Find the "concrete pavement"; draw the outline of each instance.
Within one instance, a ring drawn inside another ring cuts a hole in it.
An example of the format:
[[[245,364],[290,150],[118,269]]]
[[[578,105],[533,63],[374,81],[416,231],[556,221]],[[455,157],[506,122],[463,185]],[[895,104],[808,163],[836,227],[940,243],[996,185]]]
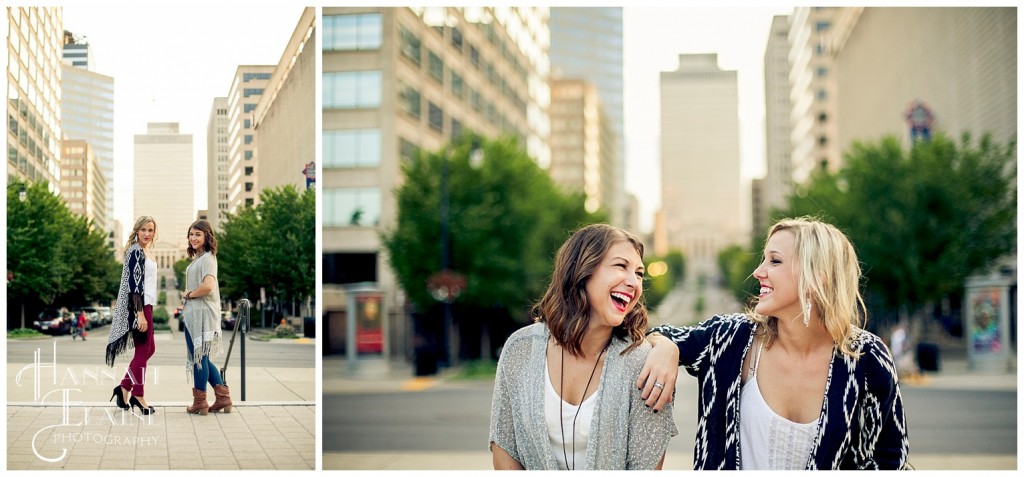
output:
[[[61,363],[59,355],[55,366],[48,350],[49,340],[39,340],[42,351],[39,365],[33,365],[33,357],[7,363],[7,466],[8,470],[189,469],[279,469],[312,470],[316,468],[316,433],[317,371],[313,363],[307,368],[246,367],[246,401],[241,401],[240,369],[234,355],[227,379],[235,406],[230,414],[212,413],[205,416],[187,414],[184,410],[192,402],[190,382],[186,378],[183,358],[181,366],[152,366],[146,384],[146,397],[157,412],[149,417],[120,411],[108,398],[123,375],[123,364],[118,373],[102,364]],[[312,339],[282,341],[292,346],[316,346]],[[159,343],[181,338],[166,332],[155,335]],[[208,389],[208,401],[214,402],[212,389]]]

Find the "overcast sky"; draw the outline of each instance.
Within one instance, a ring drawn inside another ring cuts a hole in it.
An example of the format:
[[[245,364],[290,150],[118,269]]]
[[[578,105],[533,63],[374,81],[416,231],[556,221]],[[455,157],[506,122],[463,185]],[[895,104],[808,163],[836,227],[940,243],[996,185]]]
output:
[[[196,209],[206,209],[206,129],[214,96],[227,96],[237,65],[255,64],[277,65],[304,8],[294,2],[244,4],[233,2],[228,7],[216,2],[200,5],[124,3],[112,15],[113,7],[102,7],[89,3],[78,5],[67,2],[63,9],[64,29],[87,38],[94,61],[92,71],[113,77],[115,86],[114,123],[114,178],[115,182],[114,215],[126,230],[134,223],[132,200],[133,150],[134,135],[147,133],[147,122],[179,122],[182,134],[192,134],[194,147],[194,205]]]

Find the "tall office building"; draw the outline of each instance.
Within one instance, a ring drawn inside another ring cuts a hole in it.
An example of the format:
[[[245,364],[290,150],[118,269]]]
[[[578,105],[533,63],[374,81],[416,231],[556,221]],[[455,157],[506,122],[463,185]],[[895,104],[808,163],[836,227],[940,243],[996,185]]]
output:
[[[61,197],[70,211],[93,221],[98,230],[106,230],[99,225],[111,222],[106,215],[107,193],[106,180],[91,146],[86,140],[66,140],[62,141],[61,176]]]
[[[771,25],[764,58],[765,125],[766,151],[766,173],[759,191],[760,200],[752,197],[752,201],[759,204],[758,210],[752,213],[753,224],[752,233],[756,236],[766,233],[771,209],[784,207],[787,198],[792,188],[792,157],[790,149],[790,118],[791,108],[790,104],[789,63],[789,16],[774,16]]]
[[[380,231],[395,227],[396,205],[392,192],[401,182],[400,164],[419,149],[436,150],[467,129],[491,138],[504,134],[515,136],[538,164],[549,164],[548,10],[544,8],[475,7],[443,8],[324,7],[322,45],[323,152],[323,306],[330,330],[343,330],[346,307],[345,283],[372,282],[385,295],[380,314],[384,317],[385,353],[408,356],[412,353],[410,325],[405,319],[404,300],[380,244]],[[324,344],[329,350],[339,345],[331,335]]]
[[[289,183],[301,191],[305,189],[306,183],[303,171],[306,165],[314,162],[316,138],[316,85],[315,65],[318,52],[315,42],[315,8],[307,7],[303,11],[276,67],[254,112],[254,127],[256,134],[257,189],[278,188]]]
[[[798,183],[804,182],[817,169],[836,171],[841,167],[841,150],[837,141],[838,125],[836,119],[837,77],[834,58],[829,52],[834,48],[832,31],[842,12],[839,7],[798,7],[790,18],[789,42],[790,46],[789,65],[791,69],[789,80],[791,87],[790,97],[791,117],[790,145],[793,180]]]
[[[161,123],[148,123],[147,134],[136,134],[134,138],[134,209],[133,220],[142,215],[153,216],[157,222],[157,236],[154,244],[160,267],[164,269],[173,265],[174,261],[184,257],[187,244],[187,229],[194,220],[196,210],[193,195],[193,135],[179,133],[179,122]]]
[[[568,192],[584,192],[586,211],[595,212],[600,208],[611,215],[617,210],[624,212],[624,208],[617,200],[617,190],[616,183],[621,177],[617,168],[614,132],[600,102],[596,86],[587,81],[575,79],[552,79],[551,84],[550,124],[551,162],[548,171],[554,182]]]
[[[59,193],[60,182],[61,100],[61,47],[63,43],[62,12],[59,7],[6,7],[8,25],[7,46],[8,57],[7,68],[7,138],[7,178],[19,178],[34,181],[47,181],[51,191]]]
[[[614,148],[611,157],[614,164],[611,188],[607,191],[610,219],[614,225],[627,226],[625,219],[628,204],[625,191],[624,93],[624,72],[623,8],[619,7],[552,7],[550,11],[550,59],[553,78],[579,78],[596,85],[602,108],[608,117],[614,136]]]
[[[230,87],[228,97],[228,130],[229,166],[228,170],[229,204],[229,212],[235,213],[239,207],[255,205],[255,201],[258,195],[255,153],[256,146],[255,137],[255,111],[275,68],[273,65],[243,65],[238,66]]]
[[[229,211],[229,167],[228,102],[226,97],[218,97],[213,99],[207,126],[207,191],[208,219],[214,231],[219,231]]]
[[[681,250],[695,271],[713,273],[718,252],[732,243],[746,243],[741,218],[740,163],[737,77],[735,71],[722,71],[717,64],[717,54],[681,54],[679,58],[679,70],[661,73],[661,133],[660,137],[662,202],[668,245]]]
[[[113,118],[114,112],[114,78],[92,71],[91,50],[88,43],[70,32],[64,31],[62,78],[62,113],[61,122],[64,138],[87,141],[90,149],[98,161],[99,169],[106,184],[104,213],[97,215],[96,226],[101,230],[108,232],[112,230],[112,219],[114,215],[114,196],[115,192],[113,168],[114,164]]]

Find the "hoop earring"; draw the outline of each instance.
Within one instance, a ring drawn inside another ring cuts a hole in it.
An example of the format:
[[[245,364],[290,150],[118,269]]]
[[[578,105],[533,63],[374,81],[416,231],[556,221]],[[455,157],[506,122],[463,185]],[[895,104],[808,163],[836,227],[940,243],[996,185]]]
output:
[[[804,309],[803,324],[804,322],[805,327],[809,327],[811,312],[812,306],[812,302],[809,300],[805,302]]]

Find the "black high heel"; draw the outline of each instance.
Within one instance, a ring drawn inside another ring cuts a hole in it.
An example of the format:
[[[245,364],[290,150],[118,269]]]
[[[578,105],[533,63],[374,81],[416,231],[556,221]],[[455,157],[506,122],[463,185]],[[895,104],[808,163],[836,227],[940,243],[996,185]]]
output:
[[[139,412],[143,415],[148,415],[155,414],[156,412],[155,408],[151,406],[147,408],[142,406],[142,405],[135,396],[131,396],[129,402],[132,408],[137,407],[139,408]]]
[[[124,400],[123,393],[121,392],[121,388],[119,385],[114,387],[112,396],[109,402],[115,399],[117,400],[116,405],[120,408],[126,410],[130,409],[130,406]]]

